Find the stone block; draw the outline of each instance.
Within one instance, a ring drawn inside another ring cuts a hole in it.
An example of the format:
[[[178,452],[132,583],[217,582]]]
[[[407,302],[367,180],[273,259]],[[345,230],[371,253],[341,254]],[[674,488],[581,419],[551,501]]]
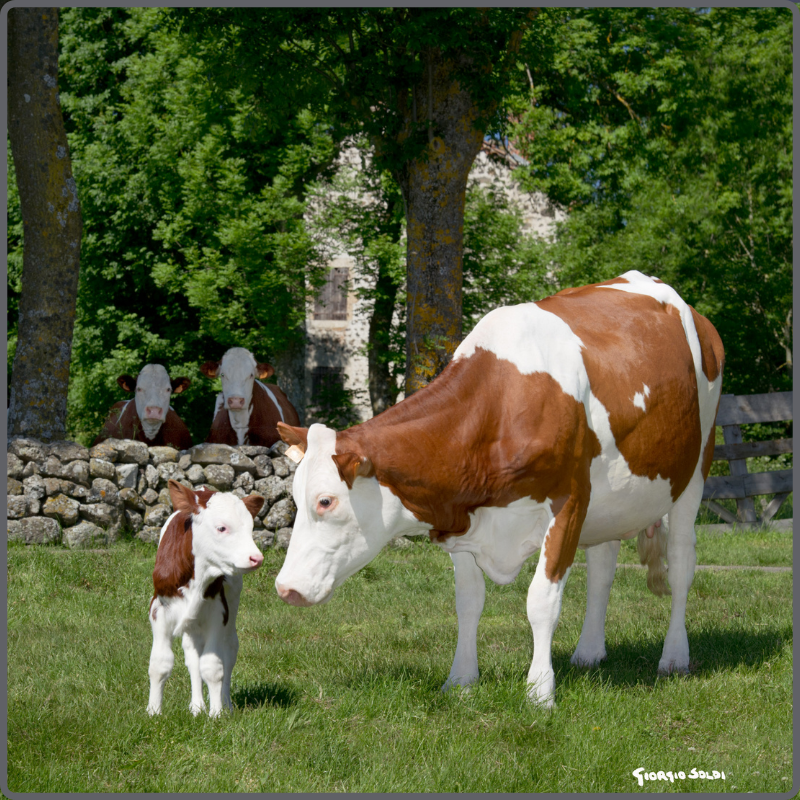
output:
[[[274,474],[282,478],[288,477],[291,470],[290,466],[294,463],[284,456],[280,456],[280,457],[272,459]]]
[[[255,456],[266,456],[270,449],[264,446],[243,445],[239,447],[239,451],[245,455],[255,460]]]
[[[90,457],[88,448],[77,443],[65,441],[57,441],[49,444],[48,449],[49,455],[54,456],[64,463],[79,460],[88,462]]]
[[[124,519],[127,527],[135,533],[139,532],[143,527],[143,515],[127,507],[124,512]]]
[[[35,474],[41,474],[41,467],[39,462],[29,461],[25,466],[23,472],[23,478],[26,478]]]
[[[156,488],[158,484],[159,476],[158,470],[152,465],[149,464],[145,467],[144,472],[147,486],[152,489]]]
[[[255,481],[252,475],[248,472],[242,472],[235,479],[232,486],[233,489],[240,489],[244,490],[245,494],[252,491]]]
[[[158,544],[160,532],[160,527],[144,525],[136,534],[136,538],[144,542],[149,543]]]
[[[105,443],[113,447],[116,451],[118,455],[117,461],[123,463],[135,463],[141,465],[147,464],[149,457],[149,451],[145,443],[132,440],[108,439]]]
[[[79,518],[79,511],[80,503],[64,494],[59,494],[48,498],[45,502],[42,510],[42,514],[47,517],[51,517],[59,521],[63,528],[67,528],[76,524]]]
[[[23,483],[16,479],[9,478],[7,484],[7,494],[10,496],[17,496],[23,494]]]
[[[35,498],[41,502],[47,495],[47,489],[45,481],[38,475],[33,475],[23,480],[22,485],[24,494]],[[9,479],[9,491],[13,482]]]
[[[109,444],[107,440],[92,447],[89,451],[90,458],[97,458],[114,463],[119,459],[119,454],[113,445]]]
[[[107,503],[96,503],[92,504],[80,504],[79,509],[80,518],[86,520],[104,528],[108,528],[116,524],[119,520],[121,515],[119,509]]]
[[[8,441],[7,450],[14,454],[26,463],[32,461],[42,462],[46,459],[48,452],[48,446],[36,439],[27,437],[15,437]]]
[[[275,534],[275,546],[280,549],[286,550],[289,546],[292,532],[292,528],[288,527],[284,527],[277,530]]]
[[[230,465],[231,461],[231,456],[239,453],[235,448],[226,444],[207,443],[203,443],[190,448],[190,452],[193,462],[202,466],[211,465]]]
[[[234,469],[237,474],[247,471],[254,473],[257,471],[254,461],[247,456],[238,452],[234,452],[230,458],[230,464]]]
[[[232,486],[235,476],[234,468],[229,465],[219,464],[210,464],[204,467],[204,472],[207,482],[220,491],[228,491]]]
[[[178,462],[180,469],[186,472],[191,468],[192,464],[192,460],[190,452],[183,452],[183,450]]]
[[[255,462],[257,477],[262,478],[272,475],[274,472],[272,461],[273,460],[266,455],[258,455],[252,460]]]
[[[97,525],[89,521],[83,521],[78,524],[64,530],[63,534],[65,542],[70,549],[83,549],[101,546],[105,545],[109,538],[106,532]]]
[[[286,495],[286,487],[285,482],[276,476],[273,475],[266,478],[260,479],[254,482],[253,490],[265,498],[266,505],[272,505],[281,498]]]
[[[9,452],[7,454],[7,477],[20,480],[23,478],[23,473],[25,465],[21,459],[13,453]]]
[[[158,497],[158,493],[153,489],[147,488],[143,494],[139,495],[148,507],[156,503]]]
[[[275,539],[275,532],[263,528],[259,530],[254,530],[253,537],[254,542],[262,551],[272,547]]]
[[[47,544],[58,543],[61,539],[61,529],[57,521],[51,518],[35,516],[15,521],[14,526],[9,520],[8,531],[8,539],[22,541],[27,544]]]
[[[264,519],[264,523],[265,527],[271,530],[276,530],[289,527],[293,524],[296,513],[296,508],[292,499],[287,497],[279,501],[272,506]]]
[[[170,508],[160,503],[148,508],[144,516],[144,523],[145,527],[155,527],[160,530],[161,527],[170,515],[172,513]]]
[[[172,462],[177,463],[179,458],[179,451],[172,447],[164,446],[149,447],[150,458],[150,462],[157,467],[162,464]]]
[[[57,476],[65,479],[85,486],[89,486],[90,476],[89,465],[88,460],[74,460],[65,465],[62,470],[61,474]]]
[[[121,489],[125,488],[133,490],[137,488],[137,481],[139,469],[138,465],[133,463],[119,464],[115,468],[115,477],[116,485]]]
[[[125,507],[143,514],[145,511],[146,506],[144,501],[140,495],[132,489],[124,488],[119,491],[119,497],[123,502]]]
[[[103,459],[95,458],[90,458],[89,463],[89,474],[93,477],[97,477],[112,480],[114,480],[116,476],[115,465],[111,462]]]
[[[185,473],[187,479],[193,486],[205,480],[205,474],[203,468],[198,464],[191,464]]]
[[[18,495],[16,496],[7,496],[7,518],[10,520],[16,520],[21,519],[29,515],[30,498],[24,495]]]

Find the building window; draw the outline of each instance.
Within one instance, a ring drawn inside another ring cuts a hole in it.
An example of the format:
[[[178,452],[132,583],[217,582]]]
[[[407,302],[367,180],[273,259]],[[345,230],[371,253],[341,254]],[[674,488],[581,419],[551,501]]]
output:
[[[313,316],[315,320],[347,320],[347,283],[349,276],[349,267],[336,267],[330,269],[328,279],[315,303]]]

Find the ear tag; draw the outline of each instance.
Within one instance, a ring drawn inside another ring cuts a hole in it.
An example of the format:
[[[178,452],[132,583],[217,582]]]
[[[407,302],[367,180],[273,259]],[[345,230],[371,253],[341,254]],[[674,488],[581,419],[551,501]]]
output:
[[[285,456],[290,459],[295,463],[299,464],[302,460],[304,456],[304,451],[296,445],[292,445],[285,451]]]

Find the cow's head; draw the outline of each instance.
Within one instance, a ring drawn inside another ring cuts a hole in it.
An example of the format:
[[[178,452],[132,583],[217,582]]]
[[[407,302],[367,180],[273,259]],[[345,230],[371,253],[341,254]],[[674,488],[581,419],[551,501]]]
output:
[[[182,393],[192,383],[188,377],[181,377],[171,380],[165,368],[158,364],[147,364],[135,379],[128,375],[118,376],[117,383],[126,391],[134,393],[137,414],[142,424],[146,437],[150,439],[155,437],[164,421],[169,410],[171,393]]]
[[[175,511],[188,513],[191,519],[192,541],[192,553],[195,559],[201,560],[216,574],[228,575],[239,574],[257,569],[263,561],[263,556],[252,537],[254,519],[264,502],[264,497],[251,495],[241,499],[232,493],[196,491],[173,480],[168,481],[170,497]]]
[[[314,424],[308,429],[291,427],[279,421],[278,430],[285,442],[302,450],[304,455],[294,476],[293,491],[297,514],[285,561],[276,579],[276,590],[281,598],[292,605],[307,606],[327,601],[336,587],[372,560],[393,537],[420,524],[404,507],[397,496],[375,478],[371,462],[366,455],[353,453],[336,454],[337,432],[320,424]]]
[[[201,372],[209,378],[220,378],[222,383],[223,407],[229,411],[239,411],[249,409],[251,404],[254,381],[258,379],[265,379],[274,374],[274,368],[268,363],[257,363],[253,355],[245,348],[236,347],[228,350],[223,356],[222,360],[218,362],[208,361],[201,366]]]

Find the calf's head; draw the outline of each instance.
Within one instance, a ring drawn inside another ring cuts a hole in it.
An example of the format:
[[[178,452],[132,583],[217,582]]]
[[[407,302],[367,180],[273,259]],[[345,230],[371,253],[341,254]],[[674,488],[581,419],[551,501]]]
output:
[[[171,479],[168,484],[173,507],[184,520],[190,520],[192,536],[191,552],[195,561],[200,561],[216,576],[249,572],[258,568],[263,561],[263,556],[252,538],[253,522],[264,501],[263,497],[251,495],[241,499],[234,494],[201,490],[196,491]]]
[[[189,377],[181,377],[171,380],[165,368],[158,364],[147,364],[135,379],[128,375],[120,375],[116,381],[124,390],[134,393],[137,414],[142,424],[146,436],[151,439],[158,433],[169,409],[171,394],[183,392],[191,383]]]
[[[416,521],[392,492],[377,482],[370,460],[364,455],[336,453],[336,431],[319,424],[306,428],[295,428],[279,422],[278,429],[284,441],[302,450],[305,454],[294,476],[293,491],[297,514],[285,561],[276,579],[276,590],[281,598],[292,605],[307,606],[327,601],[336,587],[372,560],[389,540]]]
[[[251,404],[254,384],[255,379],[268,379],[274,372],[273,367],[266,363],[257,363],[253,355],[245,348],[236,347],[228,350],[223,356],[222,360],[218,362],[208,361],[201,366],[201,372],[209,378],[221,378],[224,408],[230,411],[237,411],[249,409]]]

